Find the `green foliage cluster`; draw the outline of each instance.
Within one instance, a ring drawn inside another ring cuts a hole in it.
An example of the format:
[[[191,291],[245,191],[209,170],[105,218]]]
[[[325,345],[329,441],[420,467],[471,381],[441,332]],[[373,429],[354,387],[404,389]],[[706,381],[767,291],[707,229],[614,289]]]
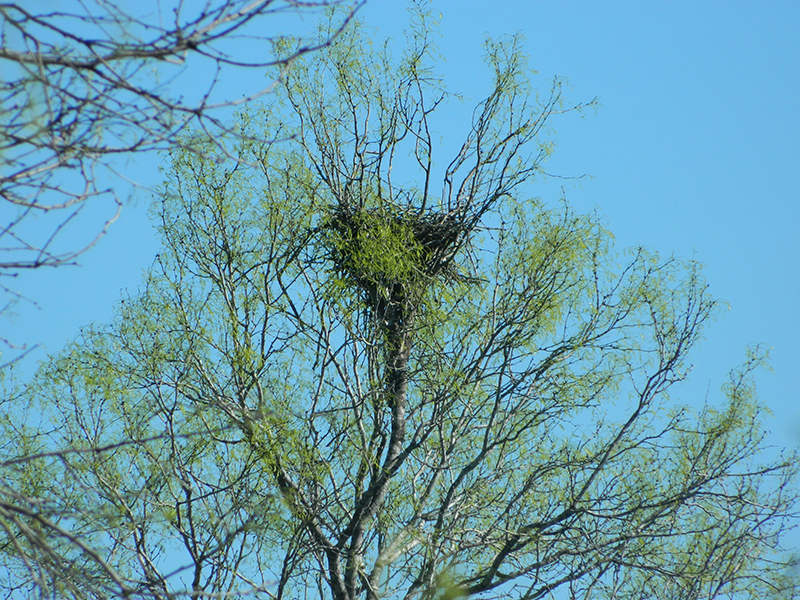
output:
[[[325,227],[330,230],[330,244],[332,248],[332,261],[335,267],[345,277],[345,285],[362,287],[387,299],[393,286],[402,286],[409,293],[426,284],[429,277],[425,271],[426,251],[417,238],[412,224],[398,217],[389,216],[377,211],[363,210],[344,219],[334,217]]]

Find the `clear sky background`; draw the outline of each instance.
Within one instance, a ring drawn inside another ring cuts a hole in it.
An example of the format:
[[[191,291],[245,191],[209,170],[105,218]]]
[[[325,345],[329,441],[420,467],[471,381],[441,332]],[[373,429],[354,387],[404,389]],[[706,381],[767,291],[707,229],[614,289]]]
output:
[[[489,74],[481,61],[484,36],[523,32],[532,67],[540,71],[533,82],[545,93],[555,75],[567,79],[566,100],[580,103],[598,97],[600,107],[582,117],[570,114],[553,122],[559,147],[545,168],[561,176],[589,175],[581,180],[535,181],[529,192],[555,203],[564,187],[569,202],[580,212],[598,210],[616,237],[618,251],[636,244],[704,263],[712,294],[731,304],[707,330],[706,339],[694,356],[693,383],[677,395],[684,401],[699,403],[718,394],[728,370],[744,360],[746,346],[760,343],[769,346],[773,371],[759,373],[759,391],[775,416],[767,422],[774,445],[800,447],[800,108],[800,1],[624,1],[438,0],[430,6],[442,15],[439,48],[447,61],[441,64],[449,89],[466,95],[436,126],[443,140],[463,140],[473,106],[488,92]],[[13,319],[0,321],[3,337],[56,351],[89,322],[108,322],[122,291],[134,292],[159,246],[145,214],[152,192],[139,187],[108,235],[81,259],[81,266],[31,272],[8,284],[39,304],[18,304]],[[369,0],[359,15],[379,30],[378,35],[400,38],[407,19],[404,1]],[[159,182],[158,158],[148,156],[117,165],[125,176],[146,186]],[[235,83],[245,89],[256,75],[251,72]],[[30,355],[42,359],[43,349]]]

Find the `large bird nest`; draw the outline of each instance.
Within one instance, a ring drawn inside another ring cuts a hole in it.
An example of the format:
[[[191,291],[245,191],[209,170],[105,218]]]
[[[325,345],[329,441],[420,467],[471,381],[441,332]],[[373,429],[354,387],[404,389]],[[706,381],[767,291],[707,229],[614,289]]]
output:
[[[436,280],[451,281],[463,279],[453,262],[454,256],[466,239],[470,227],[454,213],[421,212],[407,209],[355,208],[339,206],[333,209],[324,227],[328,235],[330,255],[335,269],[347,282],[355,285],[365,292],[365,300],[371,308],[385,312],[387,304],[416,307],[426,289]]]

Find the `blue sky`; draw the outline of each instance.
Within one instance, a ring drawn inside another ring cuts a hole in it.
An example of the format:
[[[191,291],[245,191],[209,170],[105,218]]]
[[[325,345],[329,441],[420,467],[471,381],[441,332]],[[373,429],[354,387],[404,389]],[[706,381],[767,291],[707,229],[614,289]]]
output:
[[[759,374],[759,391],[773,412],[771,441],[778,446],[800,446],[800,317],[797,307],[800,290],[800,37],[800,3],[793,0],[761,3],[732,1],[578,2],[439,0],[431,8],[442,15],[440,49],[447,61],[441,65],[450,90],[464,93],[466,100],[436,126],[443,140],[462,139],[472,107],[486,93],[489,76],[481,61],[483,36],[522,32],[532,67],[541,73],[533,81],[544,92],[555,75],[567,79],[566,98],[577,103],[599,97],[599,110],[554,120],[558,149],[546,168],[563,176],[589,175],[581,180],[551,179],[534,183],[530,192],[555,203],[563,187],[571,204],[580,211],[598,210],[617,239],[618,249],[639,245],[704,263],[712,294],[731,305],[710,328],[695,358],[694,383],[680,395],[692,403],[717,394],[728,370],[744,359],[746,346],[761,343],[769,347],[774,371]],[[81,259],[81,266],[25,273],[10,285],[39,304],[18,304],[13,320],[0,323],[5,337],[55,351],[90,321],[108,321],[122,290],[134,291],[158,247],[145,214],[152,191],[139,187],[108,235]],[[407,17],[403,1],[368,0],[360,16],[379,29],[378,35],[400,37]],[[125,176],[148,187],[159,182],[158,157],[141,157],[116,165]],[[102,215],[107,207],[90,207],[93,215]],[[246,88],[251,72],[236,83]]]

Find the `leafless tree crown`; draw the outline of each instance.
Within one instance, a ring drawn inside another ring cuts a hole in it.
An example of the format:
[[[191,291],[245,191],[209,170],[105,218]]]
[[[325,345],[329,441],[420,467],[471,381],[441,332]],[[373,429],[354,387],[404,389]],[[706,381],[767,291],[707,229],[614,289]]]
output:
[[[118,212],[113,209],[87,240],[59,243],[58,235],[89,198],[105,197],[119,206],[120,200],[115,193],[114,156],[174,147],[188,128],[203,130],[214,136],[226,131],[232,109],[269,92],[274,82],[265,77],[265,69],[325,45],[329,40],[298,46],[295,54],[276,61],[271,48],[283,25],[298,25],[288,17],[340,4],[340,0],[300,2],[295,0],[251,0],[110,2],[105,0],[54,2],[41,1],[0,4],[0,187],[0,275],[20,269],[59,265],[73,260],[102,234]],[[249,79],[257,83],[244,86],[234,98],[226,88],[237,69],[249,69]],[[59,211],[59,217],[31,222],[35,215]]]

